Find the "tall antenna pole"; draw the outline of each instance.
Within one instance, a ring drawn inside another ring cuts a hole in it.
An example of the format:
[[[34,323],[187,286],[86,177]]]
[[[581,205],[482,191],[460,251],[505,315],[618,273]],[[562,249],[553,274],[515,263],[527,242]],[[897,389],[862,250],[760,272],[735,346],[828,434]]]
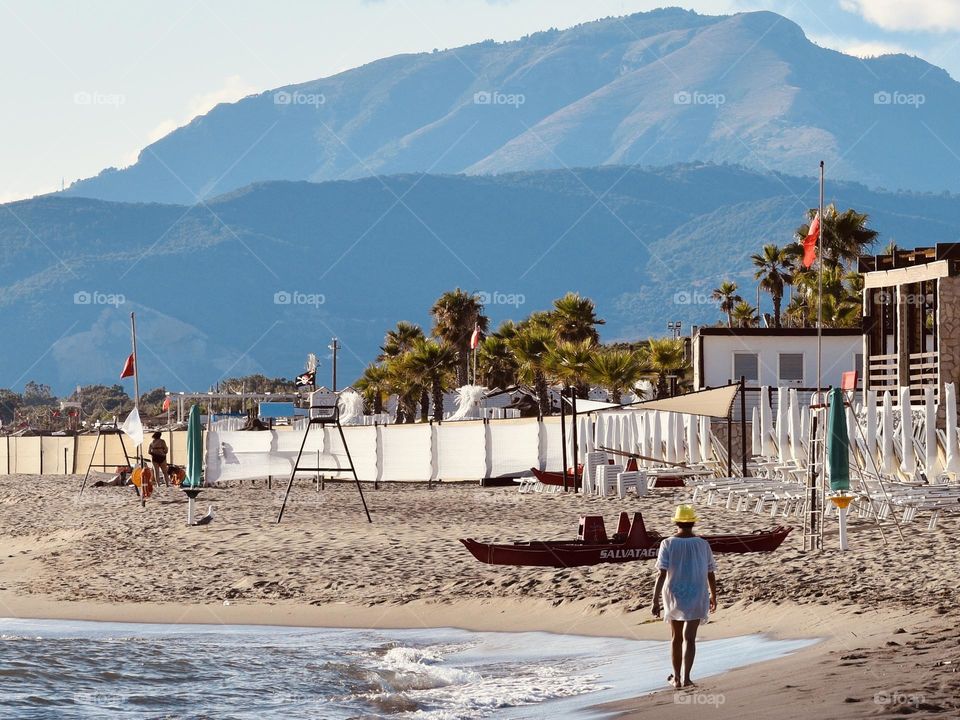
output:
[[[337,353],[340,346],[338,339],[334,337],[330,346],[329,347],[332,351],[332,389],[335,393],[337,389]]]

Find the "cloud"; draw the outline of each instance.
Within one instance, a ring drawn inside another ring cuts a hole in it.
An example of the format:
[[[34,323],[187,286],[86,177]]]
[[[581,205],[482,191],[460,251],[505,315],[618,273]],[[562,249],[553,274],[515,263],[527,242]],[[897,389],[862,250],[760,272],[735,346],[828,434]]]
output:
[[[176,117],[164,119],[153,127],[147,134],[147,145],[154,143],[198,116],[205,114],[219,104],[235,102],[253,93],[258,92],[258,88],[247,83],[238,75],[227,76],[222,85],[214,90],[191,97],[184,112]],[[132,165],[139,159],[140,147],[128,153],[124,160],[124,165]]]
[[[829,35],[819,35],[809,38],[814,42],[822,47],[833,49],[859,58],[875,57],[888,54],[902,54],[917,55],[916,51],[895,43],[880,41],[865,40],[850,37]]]
[[[960,30],[960,2],[954,0],[862,0],[839,0],[843,10],[861,15],[865,20],[887,30],[920,30],[938,32],[947,32]]]

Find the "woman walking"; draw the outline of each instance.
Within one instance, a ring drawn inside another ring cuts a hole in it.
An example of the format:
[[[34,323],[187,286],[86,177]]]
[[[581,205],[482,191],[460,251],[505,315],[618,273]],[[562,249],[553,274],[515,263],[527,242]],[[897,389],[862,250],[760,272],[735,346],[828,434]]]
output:
[[[696,636],[700,622],[707,622],[709,613],[716,610],[715,562],[709,543],[693,534],[693,526],[698,519],[691,505],[678,505],[672,520],[678,529],[675,535],[665,539],[660,543],[657,561],[659,573],[655,586],[652,612],[658,618],[664,610],[664,620],[670,622],[672,633],[672,659],[673,673],[668,679],[677,688],[692,686],[691,672],[696,652]]]

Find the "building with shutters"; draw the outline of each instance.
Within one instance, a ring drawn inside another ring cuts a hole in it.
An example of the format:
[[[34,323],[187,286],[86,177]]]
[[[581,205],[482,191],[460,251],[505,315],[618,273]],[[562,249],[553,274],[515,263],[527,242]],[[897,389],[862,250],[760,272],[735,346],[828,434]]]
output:
[[[695,331],[692,341],[693,386],[695,390],[724,385],[744,377],[748,388],[785,386],[800,389],[809,389],[817,387],[817,330],[812,328],[747,328],[701,327]],[[829,329],[822,330],[821,369],[822,386],[840,385],[841,373],[852,370],[863,371],[863,336],[860,329]]]

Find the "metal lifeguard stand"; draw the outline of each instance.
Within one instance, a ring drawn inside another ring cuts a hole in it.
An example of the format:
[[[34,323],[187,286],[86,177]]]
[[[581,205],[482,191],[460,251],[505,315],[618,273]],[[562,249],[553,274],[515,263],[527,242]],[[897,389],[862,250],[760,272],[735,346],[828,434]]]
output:
[[[318,391],[311,394],[308,421],[298,455],[289,479],[283,501],[277,517],[277,524],[281,521],[287,500],[297,472],[340,472],[349,470],[353,475],[368,522],[372,522],[369,512],[339,417],[339,397],[336,392],[328,391]],[[316,426],[323,428],[327,425],[335,425],[337,429],[347,456],[348,463],[347,467],[305,467],[300,465],[307,440],[311,430]]]
[[[97,430],[96,440],[90,458],[80,489],[79,494],[82,495],[89,477],[90,472],[92,468],[105,469],[112,466],[116,466],[116,463],[106,463],[106,444],[104,441],[104,463],[95,463],[97,449],[100,445],[101,437],[105,435],[117,435],[126,461],[126,466],[133,468],[134,464],[131,460],[130,456],[126,449],[123,437],[124,433],[119,427],[113,426],[105,427],[101,425]]]

